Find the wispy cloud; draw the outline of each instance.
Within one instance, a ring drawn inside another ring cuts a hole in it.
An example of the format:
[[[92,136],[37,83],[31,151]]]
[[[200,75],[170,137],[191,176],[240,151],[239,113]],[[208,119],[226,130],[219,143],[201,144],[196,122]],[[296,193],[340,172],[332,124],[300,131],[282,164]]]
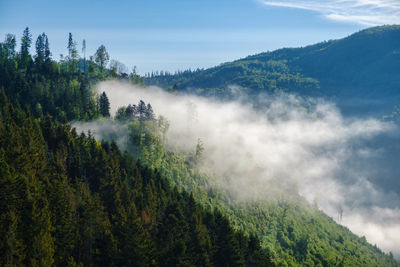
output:
[[[370,26],[386,24],[396,24],[400,23],[400,0],[310,0],[306,1],[298,0],[285,0],[275,1],[261,0],[262,3],[269,6],[283,7],[301,9],[314,11],[320,13],[325,17],[332,20],[347,22],[351,22]]]

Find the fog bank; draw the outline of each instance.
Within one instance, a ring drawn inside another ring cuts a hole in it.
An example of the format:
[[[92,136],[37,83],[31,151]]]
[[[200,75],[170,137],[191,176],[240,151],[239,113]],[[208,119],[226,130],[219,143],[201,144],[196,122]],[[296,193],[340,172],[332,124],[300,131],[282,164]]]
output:
[[[365,235],[369,242],[377,245],[385,251],[391,251],[399,258],[400,252],[400,199],[397,192],[381,188],[374,183],[374,179],[379,179],[379,171],[372,169],[375,161],[385,153],[385,148],[367,145],[377,137],[398,131],[394,125],[373,119],[344,118],[334,104],[314,99],[312,107],[306,109],[303,101],[291,95],[272,96],[264,98],[265,108],[261,111],[239,102],[220,102],[192,95],[177,95],[169,94],[156,87],[141,88],[118,82],[102,82],[97,87],[99,92],[105,91],[111,103],[111,114],[115,114],[118,107],[134,104],[141,100],[151,104],[156,114],[166,117],[170,123],[168,134],[168,144],[177,150],[194,151],[199,138],[204,145],[202,170],[215,179],[214,183],[231,193],[237,201],[244,201],[267,198],[283,192],[297,192],[311,203],[315,203],[327,214],[359,235]],[[108,125],[91,124],[79,125],[78,130],[93,129],[95,135],[101,137]],[[123,145],[122,138],[118,144]]]

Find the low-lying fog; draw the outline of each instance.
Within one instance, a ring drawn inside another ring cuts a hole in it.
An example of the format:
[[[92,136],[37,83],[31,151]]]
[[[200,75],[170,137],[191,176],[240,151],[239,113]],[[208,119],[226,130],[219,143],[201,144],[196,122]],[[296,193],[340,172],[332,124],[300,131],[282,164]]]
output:
[[[177,95],[169,94],[156,87],[141,88],[118,82],[102,82],[97,87],[99,92],[105,91],[111,103],[111,114],[115,114],[118,107],[135,104],[141,99],[152,105],[156,114],[165,116],[169,121],[168,143],[176,149],[194,151],[199,137],[204,145],[203,167],[205,172],[214,173],[214,177],[229,177],[215,182],[235,196],[239,202],[274,194],[272,188],[277,185],[295,190],[311,203],[317,203],[322,210],[339,222],[339,212],[343,211],[340,223],[347,226],[356,234],[365,236],[370,243],[376,244],[385,251],[392,251],[398,259],[400,255],[400,183],[399,177],[400,133],[396,125],[375,119],[357,118],[345,118],[334,104],[314,99],[311,105],[291,95],[271,96],[263,96],[264,107],[262,112],[240,102],[220,102],[191,95]],[[91,124],[76,124],[79,131],[95,126]],[[101,138],[101,128],[94,132]]]

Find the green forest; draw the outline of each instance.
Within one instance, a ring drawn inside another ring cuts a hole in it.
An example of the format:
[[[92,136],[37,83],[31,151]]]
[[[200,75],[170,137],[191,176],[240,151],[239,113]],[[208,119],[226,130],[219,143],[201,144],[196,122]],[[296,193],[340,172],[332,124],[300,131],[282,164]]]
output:
[[[67,55],[58,61],[52,58],[48,36],[43,32],[34,41],[27,27],[21,36],[21,47],[16,48],[16,36],[8,33],[0,48],[0,266],[316,266],[398,266],[391,253],[387,254],[343,227],[299,197],[294,202],[283,199],[266,202],[236,203],[226,193],[215,187],[196,167],[202,151],[200,142],[190,155],[178,153],[167,148],[165,138],[169,122],[162,116],[157,116],[150,103],[141,102],[118,108],[117,114],[110,114],[110,101],[104,92],[98,94],[91,88],[100,81],[112,79],[143,85],[146,80],[134,71],[129,74],[120,71],[117,64],[107,67],[110,57],[103,44],[90,59],[79,56],[77,45],[71,33],[66,39]],[[70,121],[92,121],[98,119],[122,127],[130,138],[125,152],[118,147],[112,135],[104,140],[96,140],[91,133],[79,133],[71,126]],[[315,80],[294,75],[290,77],[307,87],[316,85]],[[284,68],[278,61],[272,68]],[[169,89],[173,92],[178,90],[179,85]],[[32,45],[35,51],[34,56],[30,53]]]
[[[297,94],[302,96],[327,97],[342,101],[356,102],[360,99],[380,100],[384,103],[376,107],[370,105],[365,111],[369,111],[373,108],[375,112],[382,110],[390,113],[393,107],[400,99],[399,91],[400,81],[398,70],[400,63],[400,25],[395,25],[370,28],[360,31],[342,39],[326,41],[316,44],[298,48],[284,48],[254,55],[206,69],[180,71],[174,74],[164,71],[145,74],[145,83],[149,85],[156,85],[166,88],[175,86],[181,91],[220,98],[228,98],[235,97],[235,93],[229,87],[233,85],[238,86],[241,93],[256,96],[260,93],[288,92]]]

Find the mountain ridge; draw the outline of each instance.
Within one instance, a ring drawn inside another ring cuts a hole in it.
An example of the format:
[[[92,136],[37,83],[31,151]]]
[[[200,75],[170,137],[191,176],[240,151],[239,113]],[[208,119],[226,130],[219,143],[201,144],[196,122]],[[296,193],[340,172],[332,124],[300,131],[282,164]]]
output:
[[[341,39],[327,41],[299,48],[285,48],[253,55],[204,70],[182,72],[174,75],[161,75],[145,78],[146,85],[157,85],[165,88],[176,84],[180,91],[197,93],[203,95],[212,95],[221,97],[230,92],[227,88],[231,85],[237,85],[241,87],[243,92],[252,95],[262,92],[288,92],[306,96],[323,97],[331,98],[335,100],[346,101],[355,99],[382,100],[389,102],[391,106],[400,100],[400,76],[397,71],[400,67],[400,25],[392,25],[390,26],[381,26],[365,29]],[[379,105],[378,109],[383,107]]]

